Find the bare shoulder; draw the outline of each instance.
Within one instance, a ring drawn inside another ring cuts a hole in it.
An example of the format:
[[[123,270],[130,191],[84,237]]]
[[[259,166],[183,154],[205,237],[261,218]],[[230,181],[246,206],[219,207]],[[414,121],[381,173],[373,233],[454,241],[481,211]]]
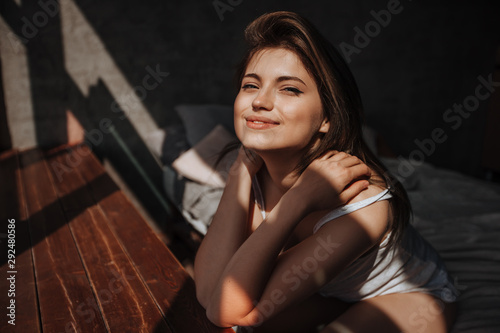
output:
[[[363,227],[374,241],[379,240],[386,232],[391,221],[391,217],[390,204],[388,200],[380,200],[339,218],[340,219],[355,221]],[[377,195],[386,190],[386,188],[372,184],[366,189],[359,194],[347,203],[350,204],[370,198]]]
[[[390,209],[388,200],[381,200],[349,214],[338,217],[333,221],[326,223],[320,230],[324,228],[334,228],[345,223],[355,223],[369,231],[370,237],[379,240],[381,235],[385,232],[390,220]],[[301,241],[312,235],[314,227],[319,220],[329,212],[328,210],[314,212],[310,214],[302,221],[298,224],[294,231],[294,236],[296,240]],[[374,196],[385,190],[385,188],[375,185],[371,185],[364,190],[346,204],[355,203]]]

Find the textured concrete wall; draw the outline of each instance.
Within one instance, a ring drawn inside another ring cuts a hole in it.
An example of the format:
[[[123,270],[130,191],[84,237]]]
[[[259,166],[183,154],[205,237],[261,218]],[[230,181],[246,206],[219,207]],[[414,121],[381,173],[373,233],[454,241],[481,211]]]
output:
[[[497,0],[464,1],[358,0],[342,1],[186,0],[182,1],[150,0],[135,1],[87,0],[56,0],[24,1],[3,0],[0,6],[0,53],[5,104],[14,146],[53,145],[67,141],[67,115],[70,111],[86,131],[94,134],[97,153],[109,158],[118,152],[121,141],[147,166],[154,163],[145,151],[144,138],[151,130],[180,121],[172,110],[179,103],[207,103],[232,104],[235,92],[232,79],[233,70],[242,52],[242,30],[252,19],[265,12],[276,10],[293,10],[305,15],[337,46],[344,50],[357,80],[365,103],[367,122],[385,136],[396,152],[406,156],[418,150],[427,152],[414,141],[430,143],[434,129],[442,129],[441,139],[426,159],[435,164],[474,174],[480,171],[480,153],[487,100],[474,99],[477,87],[493,71],[495,50],[500,40],[500,7]],[[459,112],[453,106],[468,103],[470,111]],[[390,21],[381,11],[391,12]],[[114,127],[110,135],[108,126],[112,123]]]

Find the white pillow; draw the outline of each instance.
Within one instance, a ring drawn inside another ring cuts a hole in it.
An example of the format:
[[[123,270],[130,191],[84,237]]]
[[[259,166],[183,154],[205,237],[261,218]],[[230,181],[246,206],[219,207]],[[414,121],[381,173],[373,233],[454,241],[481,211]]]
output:
[[[222,160],[216,165],[217,160],[221,152],[226,145],[236,141],[235,136],[230,133],[221,125],[216,125],[214,129],[210,132],[194,146],[187,151],[183,153],[172,163],[172,167],[181,175],[187,178],[202,184],[210,185],[216,187],[224,187],[228,172],[231,165],[236,158],[237,150],[232,151],[224,156]]]

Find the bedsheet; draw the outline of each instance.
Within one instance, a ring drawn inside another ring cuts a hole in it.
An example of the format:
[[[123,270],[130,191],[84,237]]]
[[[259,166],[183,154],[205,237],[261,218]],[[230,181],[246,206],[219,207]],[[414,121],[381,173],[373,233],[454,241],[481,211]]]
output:
[[[438,250],[455,282],[455,286],[460,291],[458,316],[452,332],[456,333],[489,332],[500,332],[500,186],[460,174],[456,172],[435,167],[427,163],[414,167],[414,172],[399,178],[407,188],[413,210],[412,225]],[[394,175],[398,176],[403,169],[401,159],[382,159]]]

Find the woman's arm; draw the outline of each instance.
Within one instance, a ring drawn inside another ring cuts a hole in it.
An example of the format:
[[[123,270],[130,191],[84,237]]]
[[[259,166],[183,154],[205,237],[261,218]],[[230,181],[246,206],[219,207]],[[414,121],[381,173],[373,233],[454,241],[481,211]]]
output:
[[[207,316],[218,326],[253,326],[288,306],[311,295],[348,264],[374,244],[384,229],[380,228],[374,231],[364,230],[371,227],[365,225],[372,215],[352,214],[324,227],[320,231],[281,255],[281,251],[290,234],[298,223],[312,211],[338,206],[355,196],[368,186],[368,181],[353,181],[369,173],[368,168],[357,159],[341,153],[336,155],[330,154],[315,162],[302,174],[296,185],[284,195],[265,221],[246,239],[229,261],[213,293],[207,308]],[[376,214],[381,222],[374,225],[385,225],[387,218],[387,214]],[[313,265],[313,271],[307,272],[301,271],[305,265]],[[369,209],[376,209],[381,205],[374,205]]]
[[[197,298],[201,305],[206,308],[213,292],[223,272],[231,258],[247,237],[249,228],[248,219],[251,194],[252,178],[260,167],[262,162],[258,157],[250,158],[241,148],[237,159],[231,168],[223,194],[217,210],[209,229],[200,246],[195,259],[194,270]]]

